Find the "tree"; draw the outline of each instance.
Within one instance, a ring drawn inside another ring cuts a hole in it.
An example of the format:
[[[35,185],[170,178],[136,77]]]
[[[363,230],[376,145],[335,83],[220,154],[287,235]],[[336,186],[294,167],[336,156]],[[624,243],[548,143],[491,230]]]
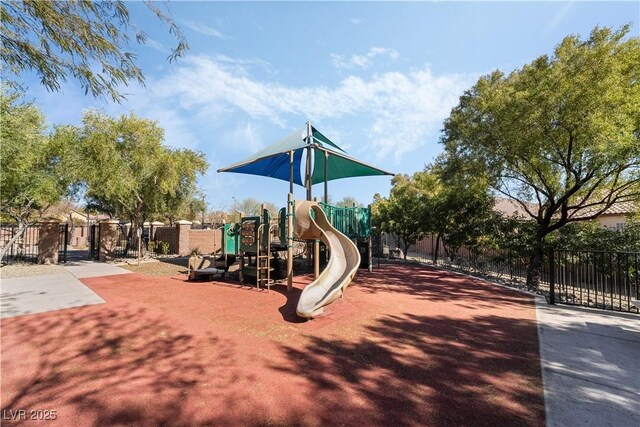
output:
[[[0,175],[0,211],[4,217],[9,217],[18,224],[18,230],[14,237],[1,249],[0,260],[4,259],[6,252],[28,227],[42,218],[50,207],[72,191],[73,175],[63,160],[69,148],[62,129],[55,135],[49,136],[44,133],[44,116],[34,104],[21,102],[20,94],[3,92],[0,96],[0,114],[2,118],[0,152],[2,171]]]
[[[419,172],[411,176],[402,174],[392,177],[392,187],[389,198],[383,198],[376,194],[372,208],[372,222],[382,231],[395,234],[398,238],[397,244],[402,246],[405,260],[410,245],[415,243],[426,232],[425,221],[427,208],[427,194],[430,186],[426,181],[433,180],[432,176]]]
[[[580,223],[574,223],[560,229],[553,233],[549,237],[555,247],[573,250],[598,251],[604,247],[611,251],[628,252],[640,252],[640,222],[634,220],[630,217],[623,230],[603,228],[597,221],[588,221]]]
[[[618,31],[596,28],[587,40],[582,41],[576,36],[568,36],[556,48],[552,56],[544,55],[507,76],[498,71],[480,78],[474,87],[465,93],[446,121],[441,142],[445,145],[446,161],[474,164],[478,173],[485,173],[494,191],[513,199],[537,224],[527,278],[528,286],[538,287],[543,262],[545,237],[569,223],[593,219],[617,202],[640,199],[640,86],[637,79],[640,74],[640,40],[633,37],[624,39],[630,28],[626,26]]]
[[[254,198],[247,198],[238,203],[234,203],[233,211],[229,213],[232,217],[235,213],[240,212],[244,216],[256,216],[261,215],[262,211],[262,205],[264,204],[266,209],[269,211],[272,216],[276,216],[279,210],[275,203],[269,202],[261,202]]]
[[[446,252],[451,260],[462,246],[467,248],[472,255],[476,256],[490,243],[496,216],[493,210],[494,201],[484,186],[471,183],[471,185],[449,184],[441,184],[440,191],[435,194],[429,212],[429,231],[437,235],[436,249],[439,245],[439,240],[442,240]],[[437,251],[433,259],[437,262]]]
[[[164,194],[162,207],[158,209],[158,213],[154,215],[154,219],[168,220],[170,225],[173,225],[176,220],[183,220],[194,221],[201,218],[203,213],[206,209],[206,205],[201,194],[198,190],[195,182],[187,182],[175,189],[175,191]]]
[[[91,111],[83,116],[83,126],[78,132],[78,153],[84,165],[81,177],[86,184],[85,197],[93,207],[98,207],[116,217],[131,220],[134,229],[140,224],[158,214],[165,214],[170,206],[168,200],[178,205],[182,197],[189,201],[198,175],[204,174],[208,166],[203,154],[184,149],[172,149],[163,145],[164,133],[155,122],[140,118],[132,114],[114,118]]]
[[[358,200],[351,196],[345,196],[343,199],[336,203],[336,206],[341,207],[348,207],[350,208],[355,206],[356,207],[364,207],[364,205],[358,201]]]
[[[51,91],[58,91],[61,83],[71,77],[77,79],[86,92],[96,97],[105,95],[118,102],[122,100],[121,87],[134,80],[144,85],[144,75],[135,62],[135,55],[128,50],[130,40],[134,38],[143,44],[148,36],[129,21],[129,13],[124,1],[25,1],[4,1],[0,3],[0,28],[2,68],[17,76],[23,72],[34,72],[40,79],[42,85]],[[178,43],[169,56],[170,61],[182,56],[188,47],[186,40],[172,18],[152,2],[147,0],[146,5],[158,19],[168,26],[170,32],[177,38]]]

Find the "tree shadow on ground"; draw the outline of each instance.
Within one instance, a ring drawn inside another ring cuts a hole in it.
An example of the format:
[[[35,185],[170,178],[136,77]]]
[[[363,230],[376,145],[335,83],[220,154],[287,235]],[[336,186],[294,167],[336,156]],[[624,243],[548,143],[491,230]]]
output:
[[[520,307],[523,301],[523,294],[502,288],[479,279],[461,275],[428,266],[413,264],[402,264],[391,263],[382,265],[380,269],[375,269],[371,273],[365,270],[359,270],[354,281],[356,285],[360,284],[363,291],[370,294],[399,293],[406,294],[421,300],[427,300],[435,302],[444,301],[456,303],[464,299],[474,303],[481,307],[488,307],[498,305]]]
[[[102,426],[118,424],[139,425],[194,425],[196,412],[185,403],[185,399],[197,397],[203,391],[203,381],[207,380],[206,389],[224,391],[238,379],[233,345],[228,341],[211,336],[197,339],[192,336],[179,333],[166,319],[151,315],[143,309],[129,309],[125,306],[110,307],[100,306],[66,310],[47,315],[29,316],[2,320],[3,367],[2,413],[18,409],[62,408],[75,413],[73,424]],[[3,420],[8,425],[20,425],[30,420]],[[205,341],[210,351],[204,358],[200,347]],[[64,416],[59,409],[58,416],[61,422]],[[216,364],[208,363],[212,358]]]
[[[443,317],[436,318],[406,314],[397,316],[385,316],[369,326],[367,335],[351,341],[310,336],[310,344],[304,351],[290,346],[283,346],[290,362],[272,368],[305,377],[312,383],[308,398],[317,401],[314,411],[319,425],[472,425],[476,426],[521,425],[535,426],[544,425],[544,408],[535,322],[500,317],[491,315],[475,317],[472,321]],[[298,423],[307,415],[300,413],[291,422]]]

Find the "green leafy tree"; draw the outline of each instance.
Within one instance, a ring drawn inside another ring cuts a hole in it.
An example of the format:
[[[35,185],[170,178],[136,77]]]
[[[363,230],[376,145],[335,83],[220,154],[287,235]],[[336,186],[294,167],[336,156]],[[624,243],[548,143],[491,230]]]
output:
[[[494,229],[496,215],[493,211],[493,199],[488,193],[481,191],[476,187],[442,186],[443,190],[437,194],[433,203],[434,207],[431,213],[432,217],[429,222],[433,224],[434,230],[442,240],[448,256],[453,259],[461,247],[468,249],[472,256],[476,256],[492,244],[492,236]]]
[[[134,54],[128,50],[131,39],[143,44],[148,36],[130,22],[126,1],[48,1],[24,0],[20,1],[1,1],[0,6],[0,29],[2,70],[11,72],[16,76],[24,72],[34,72],[40,79],[42,85],[50,91],[59,91],[61,83],[72,77],[79,81],[84,90],[95,97],[107,96],[116,101],[122,101],[121,85],[128,85],[131,80],[144,84],[144,74],[136,64]],[[170,61],[182,56],[188,47],[186,40],[170,15],[150,1],[145,1],[147,6],[177,39],[178,43],[169,56]]]
[[[549,236],[550,243],[556,247],[564,249],[594,251],[598,251],[604,248],[611,251],[630,252],[640,252],[640,222],[636,221],[630,216],[623,230],[603,228],[597,221],[589,221],[571,224],[556,231]]]
[[[167,220],[171,226],[178,220],[183,220],[194,221],[202,218],[202,214],[206,209],[206,205],[204,202],[203,197],[198,190],[195,182],[188,181],[183,183],[172,192],[165,194],[160,208],[158,208],[158,213],[153,217],[156,219]]]
[[[208,166],[203,154],[184,149],[172,149],[163,144],[164,132],[155,122],[140,118],[132,114],[114,118],[94,112],[87,112],[83,118],[83,126],[79,131],[79,147],[78,154],[84,164],[82,179],[86,184],[85,195],[91,206],[99,208],[118,218],[131,220],[134,229],[143,222],[159,214],[165,213],[168,206],[167,200],[177,203],[182,194],[187,201],[198,176],[204,173]]]
[[[464,247],[469,250],[471,256],[477,256],[485,249],[495,245],[494,236],[498,217],[493,208],[495,203],[494,198],[491,194],[488,181],[477,169],[472,163],[456,161],[441,155],[437,160],[435,165],[426,167],[426,171],[431,171],[438,179],[437,191],[433,191],[428,221],[431,232],[437,234],[438,240],[442,240],[446,253],[452,260],[460,248]]]
[[[1,249],[0,260],[4,258],[6,252],[23,233],[25,228],[43,218],[50,207],[72,192],[74,179],[72,172],[64,160],[70,148],[65,130],[61,128],[53,135],[45,135],[44,116],[34,104],[22,102],[20,94],[3,92],[0,96],[0,112],[2,119],[0,147],[1,170],[0,181],[0,211],[3,217],[12,219],[18,226],[18,230],[14,237]]]
[[[265,205],[265,207],[270,213],[273,216],[277,215],[279,209],[274,203],[270,202],[261,202],[254,198],[247,198],[239,202],[235,202],[232,211],[229,216],[237,215],[238,211],[244,216],[256,216],[261,215],[262,211],[262,205]]]
[[[358,200],[351,196],[345,196],[343,199],[336,203],[336,206],[341,207],[355,207],[353,206],[360,207],[364,207],[364,205],[358,201]]]
[[[640,40],[635,37],[624,38],[630,29],[626,26],[618,31],[596,28],[585,42],[576,36],[568,36],[556,48],[552,56],[544,55],[507,76],[498,71],[479,79],[475,86],[464,94],[446,122],[442,139],[448,161],[471,164],[486,175],[495,191],[514,200],[537,223],[527,278],[528,286],[537,287],[542,269],[545,237],[569,223],[595,218],[615,203],[640,199],[640,86],[637,79],[640,74]]]
[[[403,249],[405,260],[410,245],[415,244],[420,237],[427,231],[424,220],[427,216],[428,206],[428,194],[430,186],[427,181],[434,180],[432,176],[419,172],[411,176],[402,174],[394,176],[389,197],[385,198],[376,195],[372,208],[372,222],[379,230],[396,235],[397,239],[396,243]]]

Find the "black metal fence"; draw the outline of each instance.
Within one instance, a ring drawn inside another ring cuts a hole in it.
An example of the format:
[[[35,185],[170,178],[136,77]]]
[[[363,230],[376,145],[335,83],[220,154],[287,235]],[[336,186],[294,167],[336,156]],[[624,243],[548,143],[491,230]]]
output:
[[[67,247],[69,243],[69,226],[66,222],[65,224],[59,224],[58,254],[58,262],[67,263]]]
[[[629,252],[568,250],[552,250],[545,254],[538,292],[547,295],[550,303],[570,304],[609,310],[637,313],[640,311],[631,301],[640,300],[640,253]],[[434,237],[429,236],[410,246],[407,254],[407,259],[463,272],[482,275],[494,279],[503,279],[505,283],[524,286],[526,282],[529,258],[508,250],[494,250],[472,251],[464,247],[454,251],[448,250]],[[388,241],[393,251],[394,241],[391,237]]]
[[[514,280],[526,280],[528,263],[528,258],[510,250],[487,249],[480,251],[472,251],[465,247],[458,248],[457,250],[448,249],[434,236],[429,236],[410,246],[407,254],[407,259],[470,273],[475,273]],[[542,275],[546,278],[549,272],[545,268]],[[393,238],[389,242],[393,244]]]
[[[8,263],[23,262],[31,262],[36,263],[38,259],[39,226],[29,226],[25,229],[23,234],[10,245],[11,240],[15,237],[19,229],[18,225],[2,225],[0,228],[0,244],[3,248],[8,247],[4,261]]]
[[[138,246],[138,236],[135,230],[132,230],[130,226],[124,225],[119,225],[116,230],[116,239],[114,253],[114,258],[136,258],[140,255],[142,257],[154,257],[154,258],[176,254],[178,245],[177,242],[177,228],[168,226],[152,227],[143,227],[140,238],[141,246],[139,255]]]
[[[639,312],[638,307],[632,304],[632,300],[640,300],[640,253],[623,252],[562,250],[552,250],[549,254],[549,262],[552,274],[550,278],[550,302],[591,307],[602,309],[618,311]]]
[[[89,226],[88,236],[89,254],[89,258],[92,260],[98,260],[99,256],[99,249],[100,239],[99,224],[94,224]]]

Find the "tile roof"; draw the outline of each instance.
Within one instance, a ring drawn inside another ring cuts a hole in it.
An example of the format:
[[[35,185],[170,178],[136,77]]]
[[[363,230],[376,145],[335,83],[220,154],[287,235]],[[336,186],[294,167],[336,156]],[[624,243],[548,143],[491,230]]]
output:
[[[494,197],[494,210],[508,217],[514,217],[524,219],[529,219],[531,218],[526,212],[520,204],[511,199],[498,197]],[[532,203],[526,203],[527,207],[533,212],[537,212],[537,205]]]
[[[640,204],[629,201],[624,202],[619,202],[614,204],[601,215],[622,215],[637,212],[640,208]]]

